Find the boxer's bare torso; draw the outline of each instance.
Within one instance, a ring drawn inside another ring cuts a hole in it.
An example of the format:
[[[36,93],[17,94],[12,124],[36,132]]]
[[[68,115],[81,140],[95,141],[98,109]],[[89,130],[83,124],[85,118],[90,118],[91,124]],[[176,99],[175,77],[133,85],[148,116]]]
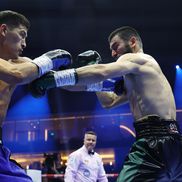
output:
[[[77,69],[79,77],[78,84],[84,84],[93,82],[115,77],[124,76],[126,90],[126,94],[118,96],[114,93],[96,93],[103,107],[110,108],[122,104],[127,101],[129,101],[131,110],[133,114],[135,120],[139,119],[148,115],[157,115],[165,119],[176,119],[176,110],[174,98],[171,88],[167,80],[158,64],[152,56],[140,52],[138,53],[132,53],[126,54],[118,58],[117,62],[112,63],[108,64],[94,65]],[[98,73],[98,68],[100,70]]]
[[[29,82],[34,79],[37,78],[38,73],[37,70],[37,66],[33,64],[28,61],[30,59],[23,57],[19,57],[18,59],[10,61],[5,61],[7,60],[0,59],[0,126],[2,126],[2,124],[6,116],[7,111],[13,92],[16,87],[16,85],[24,84]]]
[[[157,63],[151,56],[143,54],[144,59],[141,64],[139,60],[135,63],[139,65],[138,72],[135,74],[129,74],[125,75],[125,86],[127,90],[127,95],[130,105],[131,110],[135,119],[139,119],[148,115],[157,115],[165,119],[176,119],[176,110],[174,98],[171,88],[166,78],[162,72],[158,64]]]

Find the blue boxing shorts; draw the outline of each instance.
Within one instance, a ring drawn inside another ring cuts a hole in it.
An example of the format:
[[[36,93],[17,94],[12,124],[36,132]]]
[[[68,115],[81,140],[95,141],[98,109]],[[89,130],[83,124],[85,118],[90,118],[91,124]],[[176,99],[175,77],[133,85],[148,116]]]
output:
[[[125,160],[123,167],[117,180],[117,182],[178,182],[182,182],[182,143],[181,136],[177,122],[173,120],[164,120],[157,116],[149,116],[145,119],[136,121],[134,124],[136,132],[136,140],[132,147],[132,148]]]
[[[32,179],[28,176],[23,168],[21,168],[19,164],[18,164],[14,161],[10,159],[10,156],[11,154],[9,149],[1,144],[0,147],[0,182],[32,182]]]

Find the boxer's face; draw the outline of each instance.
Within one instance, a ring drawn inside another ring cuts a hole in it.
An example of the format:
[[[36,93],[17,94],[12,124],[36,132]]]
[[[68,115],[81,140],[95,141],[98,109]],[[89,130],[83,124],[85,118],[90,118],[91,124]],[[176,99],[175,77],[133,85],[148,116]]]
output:
[[[95,135],[89,134],[85,134],[84,140],[84,144],[88,151],[92,151],[95,147],[97,138]]]
[[[14,59],[18,58],[18,56],[22,54],[23,50],[26,46],[27,28],[22,25],[21,25],[18,27],[14,28],[10,28],[6,25],[4,25],[4,29],[3,44],[2,50],[5,58],[8,59]]]
[[[125,41],[122,39],[117,35],[116,35],[111,39],[110,44],[111,54],[113,58],[117,59],[122,55],[127,53],[131,53],[133,52],[131,47],[130,46],[128,41]]]

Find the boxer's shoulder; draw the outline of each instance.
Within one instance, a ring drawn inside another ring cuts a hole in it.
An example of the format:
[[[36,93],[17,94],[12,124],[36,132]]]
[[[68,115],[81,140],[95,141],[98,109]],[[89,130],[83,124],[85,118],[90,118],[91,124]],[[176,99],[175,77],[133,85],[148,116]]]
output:
[[[28,62],[32,61],[30,58],[26,57],[18,57],[17,59],[13,59],[9,60],[10,63],[17,64]]]

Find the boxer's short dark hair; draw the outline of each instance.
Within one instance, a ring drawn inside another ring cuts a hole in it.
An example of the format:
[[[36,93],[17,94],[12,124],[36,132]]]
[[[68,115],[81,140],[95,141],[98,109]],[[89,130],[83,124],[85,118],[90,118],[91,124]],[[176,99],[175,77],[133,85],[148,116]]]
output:
[[[6,11],[0,11],[0,24],[7,24],[9,28],[15,28],[21,25],[25,26],[27,29],[27,31],[30,27],[30,23],[28,19],[23,15],[19,13],[9,10],[4,10]]]

